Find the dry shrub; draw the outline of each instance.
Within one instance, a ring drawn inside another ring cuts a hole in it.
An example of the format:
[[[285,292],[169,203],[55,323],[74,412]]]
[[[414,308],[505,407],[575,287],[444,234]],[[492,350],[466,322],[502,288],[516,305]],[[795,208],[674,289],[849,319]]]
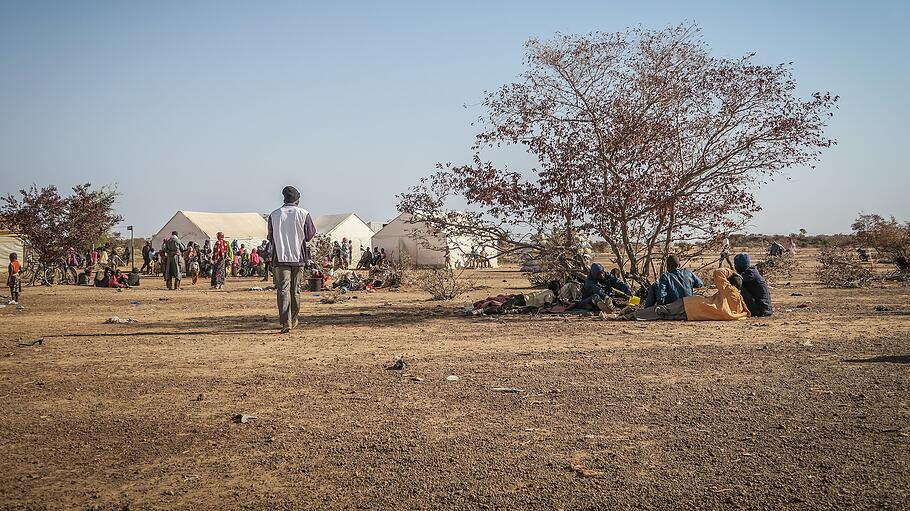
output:
[[[431,294],[433,300],[451,300],[466,292],[476,288],[474,281],[466,277],[464,269],[438,268],[414,270],[410,272],[410,281],[418,288]]]
[[[763,277],[772,285],[791,278],[794,271],[798,270],[799,265],[795,257],[786,252],[779,256],[769,256],[755,265]]]
[[[819,265],[816,273],[822,284],[830,288],[853,288],[867,286],[873,281],[874,277],[873,273],[863,265],[855,256],[852,251],[848,251],[840,248],[822,248],[817,258]]]
[[[521,254],[522,269],[531,284],[535,286],[543,285],[555,280],[562,283],[572,280],[586,278],[593,254],[590,244],[586,243],[585,238],[577,233],[571,236],[567,233],[558,231],[550,233],[536,235],[534,245]]]

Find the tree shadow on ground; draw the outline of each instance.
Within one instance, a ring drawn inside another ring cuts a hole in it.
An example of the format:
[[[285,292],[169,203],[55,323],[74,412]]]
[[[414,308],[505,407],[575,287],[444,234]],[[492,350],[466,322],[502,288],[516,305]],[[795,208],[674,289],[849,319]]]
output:
[[[83,332],[63,333],[47,337],[110,337],[163,336],[185,334],[243,334],[270,333],[278,330],[278,315],[244,314],[231,316],[179,318],[163,321],[147,322],[123,325],[123,331]],[[347,311],[339,313],[300,315],[299,319],[300,323],[296,331],[301,331],[328,326],[373,327],[404,327],[413,326],[433,319],[455,317],[451,311],[434,309],[402,310]]]
[[[845,360],[845,362],[852,363],[887,363],[906,364],[910,364],[910,355],[899,355],[887,356],[883,355],[864,359],[851,359]]]

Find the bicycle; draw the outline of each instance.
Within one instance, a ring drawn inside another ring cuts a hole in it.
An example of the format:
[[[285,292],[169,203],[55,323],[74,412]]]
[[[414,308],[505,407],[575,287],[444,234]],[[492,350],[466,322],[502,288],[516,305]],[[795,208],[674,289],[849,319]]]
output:
[[[75,269],[71,266],[58,262],[54,262],[49,264],[48,264],[44,274],[44,281],[46,285],[51,286],[59,284],[73,285],[78,282],[78,275]]]

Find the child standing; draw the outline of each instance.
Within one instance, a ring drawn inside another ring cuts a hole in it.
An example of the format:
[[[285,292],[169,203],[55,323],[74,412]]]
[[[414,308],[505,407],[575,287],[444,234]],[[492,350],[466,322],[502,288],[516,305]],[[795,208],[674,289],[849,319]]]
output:
[[[9,304],[18,304],[20,292],[21,292],[21,280],[20,276],[21,266],[16,253],[10,253],[9,256],[10,263],[8,266],[9,275],[7,284],[11,293],[11,298]]]

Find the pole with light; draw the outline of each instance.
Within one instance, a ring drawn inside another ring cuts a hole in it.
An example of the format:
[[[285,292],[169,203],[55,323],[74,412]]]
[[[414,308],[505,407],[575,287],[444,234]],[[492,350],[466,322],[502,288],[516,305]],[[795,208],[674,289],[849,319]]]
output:
[[[132,272],[135,267],[134,259],[135,257],[135,249],[133,241],[134,229],[132,225],[128,225],[126,229],[130,231],[130,271]]]

